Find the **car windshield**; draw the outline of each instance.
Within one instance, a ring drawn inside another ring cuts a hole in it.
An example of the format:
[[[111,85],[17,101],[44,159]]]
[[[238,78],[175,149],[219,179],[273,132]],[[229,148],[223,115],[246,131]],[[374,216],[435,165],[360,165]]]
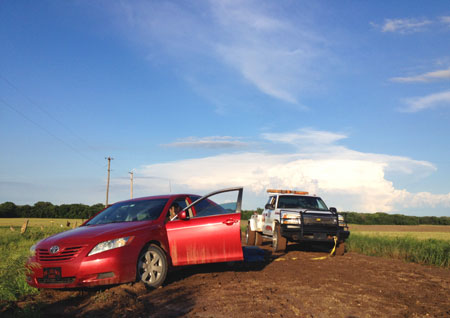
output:
[[[142,221],[154,220],[158,218],[163,210],[164,207],[168,200],[166,199],[153,199],[151,200],[135,201],[118,203],[111,206],[106,209],[85,224],[87,225],[91,225],[113,223],[123,222]]]
[[[305,209],[309,209],[323,211],[329,211],[326,205],[321,198],[316,197],[300,196],[279,196],[278,203],[278,208],[289,208],[296,209],[300,208]]]

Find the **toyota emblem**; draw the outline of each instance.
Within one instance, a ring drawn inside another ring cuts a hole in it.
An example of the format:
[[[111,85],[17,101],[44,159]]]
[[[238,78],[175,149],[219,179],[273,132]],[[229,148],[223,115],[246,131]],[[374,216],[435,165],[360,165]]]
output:
[[[59,246],[55,246],[57,245],[53,246],[49,249],[50,253],[54,254],[58,253],[60,249]]]

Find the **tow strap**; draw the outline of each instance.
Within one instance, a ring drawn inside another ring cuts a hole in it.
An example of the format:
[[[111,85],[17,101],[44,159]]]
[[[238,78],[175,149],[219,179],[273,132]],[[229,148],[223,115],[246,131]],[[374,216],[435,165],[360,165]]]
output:
[[[312,258],[312,260],[322,260],[332,256],[335,251],[337,244],[337,236],[335,236],[333,237],[334,241],[334,246],[329,255],[321,257]]]

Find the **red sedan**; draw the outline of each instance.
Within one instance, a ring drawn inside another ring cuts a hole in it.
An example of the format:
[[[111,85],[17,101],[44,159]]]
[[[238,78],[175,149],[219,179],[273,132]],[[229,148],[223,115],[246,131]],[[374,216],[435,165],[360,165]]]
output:
[[[27,277],[28,285],[39,288],[71,288],[114,284],[137,281],[141,281],[151,288],[156,288],[164,282],[169,266],[177,266],[206,263],[236,261],[243,260],[240,232],[240,217],[243,187],[219,190],[202,197],[196,195],[174,194],[141,198],[119,202],[110,206],[85,222],[78,228],[51,236],[39,242],[31,248],[33,254],[26,264],[30,270]]]

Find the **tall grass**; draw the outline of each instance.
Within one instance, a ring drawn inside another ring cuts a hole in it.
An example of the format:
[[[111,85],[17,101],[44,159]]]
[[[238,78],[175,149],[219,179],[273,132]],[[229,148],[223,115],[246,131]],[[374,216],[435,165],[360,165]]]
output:
[[[64,228],[53,226],[42,229],[38,228],[28,228],[24,234],[20,234],[20,228],[13,232],[8,228],[4,227],[0,227],[0,300],[17,300],[20,296],[25,295],[33,294],[37,293],[37,289],[30,287],[26,282],[26,270],[24,266],[26,261],[29,256],[29,248],[38,241],[46,237],[56,233],[61,232]]]
[[[432,265],[448,268],[450,267],[450,241],[446,240],[426,239],[417,239],[411,236],[390,237],[384,236],[369,236],[357,233],[352,233],[347,242],[348,250],[371,256],[378,256],[394,258],[421,264]]]

